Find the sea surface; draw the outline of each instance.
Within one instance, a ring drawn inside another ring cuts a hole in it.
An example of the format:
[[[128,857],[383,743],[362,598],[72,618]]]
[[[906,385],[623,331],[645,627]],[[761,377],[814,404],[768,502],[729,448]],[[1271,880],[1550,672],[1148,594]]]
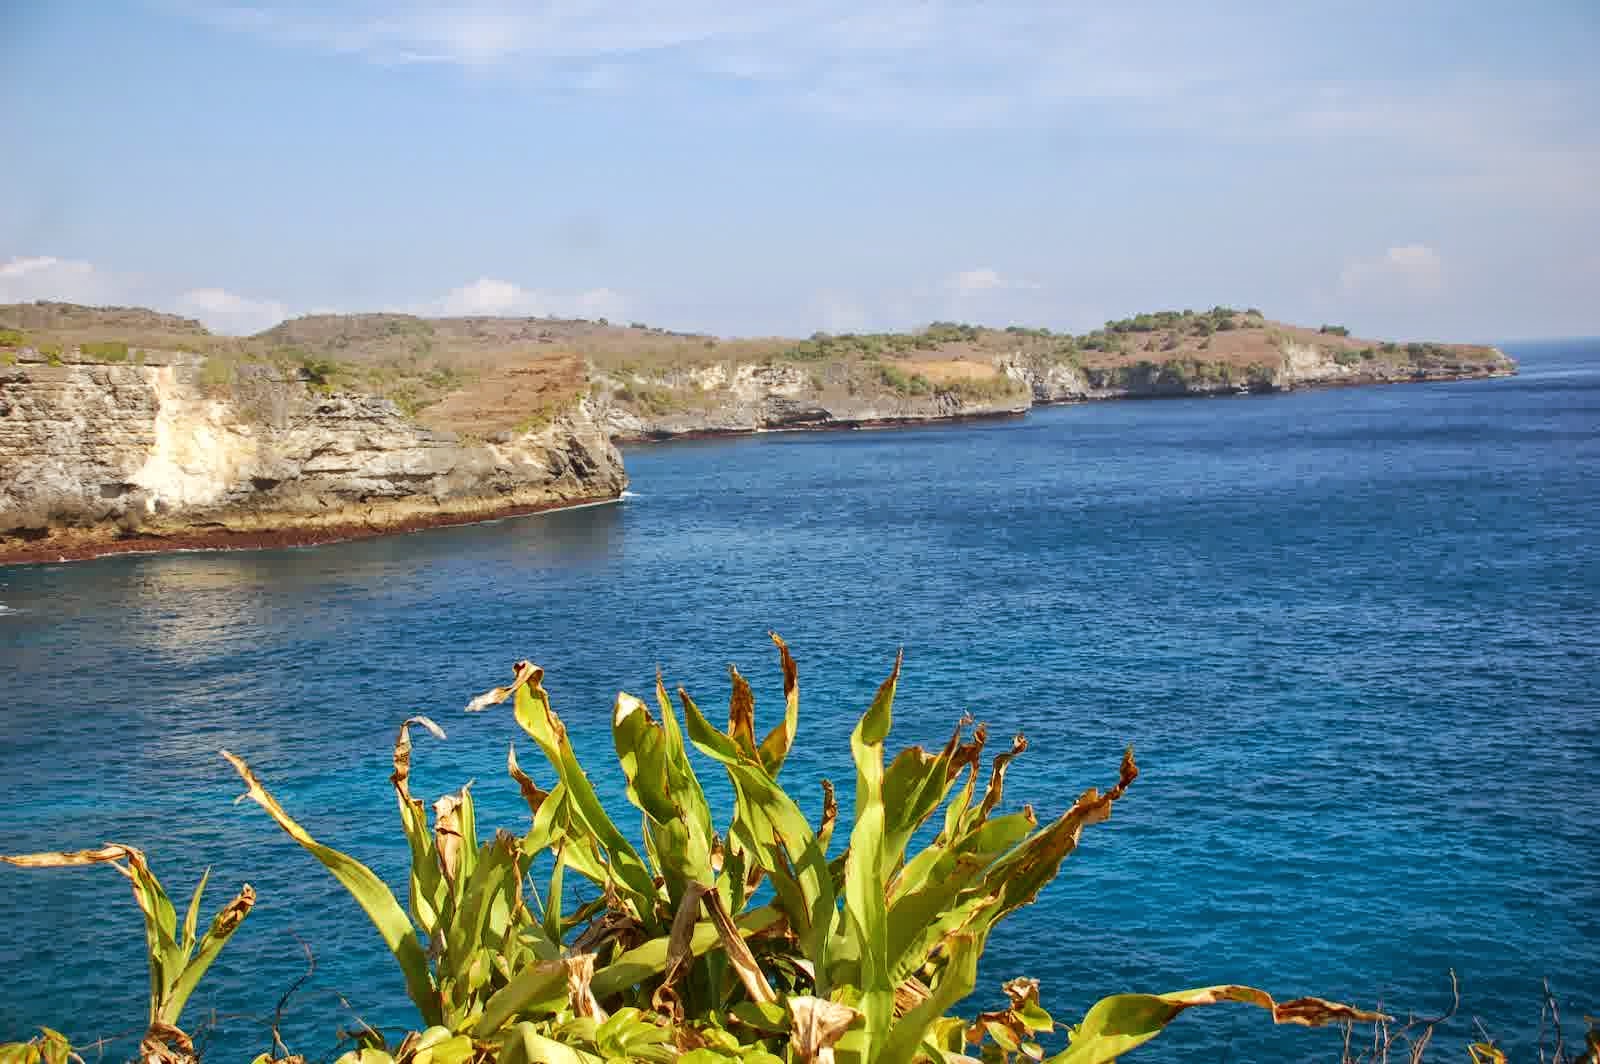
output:
[[[903,646],[906,663],[891,743],[940,743],[963,712],[989,723],[992,750],[1020,730],[1032,746],[1011,772],[1006,804],[1056,814],[1087,786],[1112,784],[1124,744],[1134,743],[1143,773],[1109,822],[1089,828],[1058,882],[994,935],[971,1010],[997,1005],[1004,978],[1035,975],[1056,1018],[1074,1021],[1101,994],[1239,982],[1424,1015],[1449,1009],[1453,969],[1462,1000],[1429,1059],[1459,1060],[1477,1022],[1524,1060],[1531,1054],[1547,977],[1573,1034],[1600,1002],[1600,341],[1507,345],[1524,367],[1517,379],[1040,409],[1022,420],[870,432],[784,434],[629,449],[632,496],[615,505],[310,549],[133,557],[0,571],[0,853],[129,843],[144,848],[179,904],[210,865],[205,921],[247,879],[261,898],[185,1014],[215,1061],[243,1061],[268,1048],[275,1009],[287,1045],[316,1059],[335,1053],[340,1027],[413,1023],[400,979],[377,934],[329,875],[247,802],[218,749],[239,752],[311,832],[403,883],[405,857],[387,777],[397,722],[426,712],[450,732],[446,742],[418,735],[413,788],[431,797],[473,778],[480,824],[525,828],[526,811],[504,769],[507,744],[520,735],[505,708],[467,717],[461,706],[530,657],[548,669],[547,685],[597,783],[630,829],[606,722],[617,689],[647,694],[657,665],[707,707],[727,699],[729,661],[756,683],[759,728],[778,719],[782,684],[768,629],[788,639],[800,664],[803,721],[786,779],[814,815],[820,777],[849,782],[848,731]],[[112,870],[0,871],[0,1039],[50,1024],[80,1041],[139,1032],[146,984],[140,920],[125,883]],[[1339,1032],[1275,1029],[1259,1010],[1231,1005],[1187,1013],[1134,1060],[1338,1060]],[[551,773],[524,737],[520,760],[548,784]]]

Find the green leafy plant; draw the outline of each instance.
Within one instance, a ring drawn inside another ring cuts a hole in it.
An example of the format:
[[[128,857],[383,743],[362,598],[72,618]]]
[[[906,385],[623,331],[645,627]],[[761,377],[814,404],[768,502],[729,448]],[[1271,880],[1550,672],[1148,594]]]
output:
[[[140,850],[120,844],[108,844],[97,850],[0,856],[1,861],[23,868],[57,868],[109,864],[130,881],[136,903],[144,916],[150,986],[147,1030],[140,1048],[140,1059],[161,1061],[193,1059],[194,1045],[178,1025],[184,1008],[208,968],[253,907],[256,895],[250,884],[243,884],[237,896],[217,913],[204,935],[197,938],[199,909],[210,871],[203,874],[192,896],[180,929],[174,906]],[[41,1059],[49,1062],[65,1039],[48,1029],[37,1044],[40,1057],[16,1056],[17,1060]],[[0,1061],[8,1061],[5,1052],[22,1053],[17,1044],[0,1048]]]
[[[39,1036],[27,1042],[0,1044],[0,1064],[65,1064],[70,1060],[82,1060],[72,1050],[69,1040],[61,1032],[41,1026]]]
[[[938,752],[914,747],[886,756],[899,661],[854,729],[855,809],[844,852],[830,853],[840,819],[831,784],[823,783],[821,815],[814,823],[777,781],[799,733],[799,669],[776,635],[784,679],[783,717],[758,740],[751,686],[733,669],[727,728],[715,726],[681,687],[675,705],[658,677],[655,714],[635,696],[619,693],[611,716],[613,741],[630,803],[642,814],[640,848],[624,834],[601,801],[531,663],[518,662],[511,681],[472,700],[469,712],[511,700],[516,722],[539,748],[555,777],[547,791],[508,754],[507,768],[533,815],[528,832],[479,841],[471,792],[465,787],[427,807],[409,792],[412,726],[444,736],[430,720],[412,717],[399,728],[391,777],[411,858],[407,908],[368,867],[314,839],[277,804],[242,758],[225,752],[257,804],[343,883],[375,925],[398,963],[424,1026],[391,1050],[371,1043],[349,1053],[344,1062],[556,1061],[562,1064],[835,1061],[839,1064],[958,1064],[970,1043],[987,1055],[1043,1057],[1040,1039],[1058,1029],[1028,979],[1006,984],[1011,1006],[968,1023],[949,1012],[973,990],[983,946],[999,921],[1035,899],[1076,847],[1084,827],[1106,820],[1139,772],[1129,750],[1110,791],[1090,790],[1043,827],[1030,809],[1000,813],[1006,771],[1027,746],[1020,736],[999,755],[979,788],[986,729],[964,719]],[[1166,995],[1117,995],[1093,1006],[1055,1062],[1107,1061],[1150,1038],[1187,1007],[1241,1000],[1267,1008],[1279,1024],[1377,1020],[1376,1015],[1312,998],[1279,1004],[1257,989],[1224,985]],[[688,751],[691,746],[725,771],[734,792],[731,818],[720,832]],[[570,872],[591,886],[590,899],[567,912],[563,877]],[[531,886],[535,864],[549,880],[542,899]]]

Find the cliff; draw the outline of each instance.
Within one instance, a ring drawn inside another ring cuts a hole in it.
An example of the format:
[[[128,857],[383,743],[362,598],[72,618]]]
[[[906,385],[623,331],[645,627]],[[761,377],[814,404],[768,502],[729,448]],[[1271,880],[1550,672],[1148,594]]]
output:
[[[919,334],[818,335],[752,361],[709,361],[721,347],[683,354],[690,364],[631,361],[591,366],[592,388],[608,431],[623,441],[665,439],[681,435],[875,425],[1025,413],[1034,404],[1117,399],[1146,399],[1285,391],[1302,388],[1497,377],[1516,373],[1516,363],[1496,349],[1479,345],[1384,342],[1354,338],[1338,325],[1315,330],[1269,321],[1255,312],[1217,308],[1207,313],[1167,312],[1107,323],[1107,327],[1078,337],[1022,328],[996,330],[939,322]]]
[[[1502,376],[1517,372],[1515,361],[1485,346],[1354,339],[1343,326],[1299,327],[1228,307],[1140,314],[1082,334],[937,322],[913,332],[726,339],[643,326],[538,318],[424,318],[401,314],[316,315],[288,321],[253,337],[216,336],[194,321],[141,309],[37,303],[0,306],[0,562],[87,555],[112,550],[302,543],[486,518],[620,496],[627,479],[613,442],[788,429],[860,427],[1022,414],[1038,403],[1279,391],[1294,388]]]
[[[647,374],[608,372],[595,367],[591,389],[604,424],[614,438],[625,441],[661,440],[680,436],[742,433],[787,429],[869,427],[1024,414],[1032,403],[1027,386],[998,374],[994,368],[984,363],[953,363],[941,385],[878,365],[864,371],[841,361],[809,368],[792,364],[766,362],[721,364],[690,369],[671,369]]]
[[[369,395],[326,391],[307,371],[268,364],[242,364],[220,385],[200,354],[139,350],[126,362],[104,363],[75,350],[59,353],[23,348],[0,365],[0,560],[179,546],[306,542],[479,519],[619,496],[627,482],[619,455],[583,401],[525,432],[501,431],[486,440],[427,428],[406,417],[393,401]]]

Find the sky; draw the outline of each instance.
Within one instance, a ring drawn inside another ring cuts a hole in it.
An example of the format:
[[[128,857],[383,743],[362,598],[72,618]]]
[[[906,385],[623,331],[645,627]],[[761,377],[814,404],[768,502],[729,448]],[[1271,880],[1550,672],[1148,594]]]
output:
[[[1471,341],[1600,334],[1600,3],[1595,0],[1307,0],[1303,2],[860,0],[420,3],[370,0],[0,0],[0,303],[41,299],[154,307],[199,318],[217,332],[249,333],[302,313],[371,311],[578,316],[740,336],[901,329],[940,319],[1082,331],[1140,311],[1228,304],[1302,324],[1340,323],[1365,336]]]

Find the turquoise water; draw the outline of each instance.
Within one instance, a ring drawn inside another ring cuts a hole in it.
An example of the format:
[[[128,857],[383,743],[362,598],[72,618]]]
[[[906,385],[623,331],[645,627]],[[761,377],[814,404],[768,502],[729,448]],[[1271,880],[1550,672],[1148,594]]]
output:
[[[131,558],[0,571],[0,852],[128,842],[146,848],[175,895],[212,865],[211,911],[248,877],[261,901],[190,1007],[189,1026],[214,1012],[213,1059],[244,1059],[266,1048],[273,1011],[314,950],[316,970],[285,1008],[284,1037],[314,1058],[332,1052],[340,1025],[410,1021],[400,981],[375,933],[331,879],[238,794],[218,747],[244,754],[309,829],[399,880],[404,871],[387,774],[396,721],[426,711],[451,731],[444,744],[419,737],[416,789],[434,795],[475,777],[481,822],[521,826],[526,813],[502,766],[515,726],[504,712],[465,718],[459,707],[525,656],[546,665],[551,693],[608,795],[618,796],[605,720],[617,687],[645,694],[658,662],[704,706],[726,698],[728,661],[752,677],[765,721],[782,705],[769,627],[787,636],[801,664],[803,757],[789,769],[810,810],[819,803],[808,779],[848,780],[848,728],[902,645],[907,654],[895,738],[940,743],[963,710],[1033,744],[1012,773],[1008,798],[1056,813],[1084,787],[1112,782],[1123,743],[1134,742],[1144,772],[1111,822],[1089,830],[1062,878],[993,940],[980,987],[986,1005],[1013,974],[1041,977],[1047,1008],[1071,1019],[1102,993],[1239,981],[1431,1014],[1449,1006],[1451,968],[1461,980],[1462,1012],[1438,1036],[1450,1060],[1478,1017],[1510,1046],[1527,1048],[1538,1025],[1541,978],[1549,977],[1569,1016],[1600,1010],[1600,787],[1600,342],[1511,346],[1525,372],[1515,380],[1044,409],[1021,421],[884,432],[782,435],[632,449],[626,456],[637,496],[614,506],[305,550]],[[32,873],[0,868],[7,987],[0,1004],[0,1038],[50,1023],[81,1039],[138,1030],[145,982],[137,914],[121,879],[107,869]],[[1240,1007],[1187,1014],[1140,1059],[1337,1059],[1337,1033],[1272,1030],[1263,1015]]]

